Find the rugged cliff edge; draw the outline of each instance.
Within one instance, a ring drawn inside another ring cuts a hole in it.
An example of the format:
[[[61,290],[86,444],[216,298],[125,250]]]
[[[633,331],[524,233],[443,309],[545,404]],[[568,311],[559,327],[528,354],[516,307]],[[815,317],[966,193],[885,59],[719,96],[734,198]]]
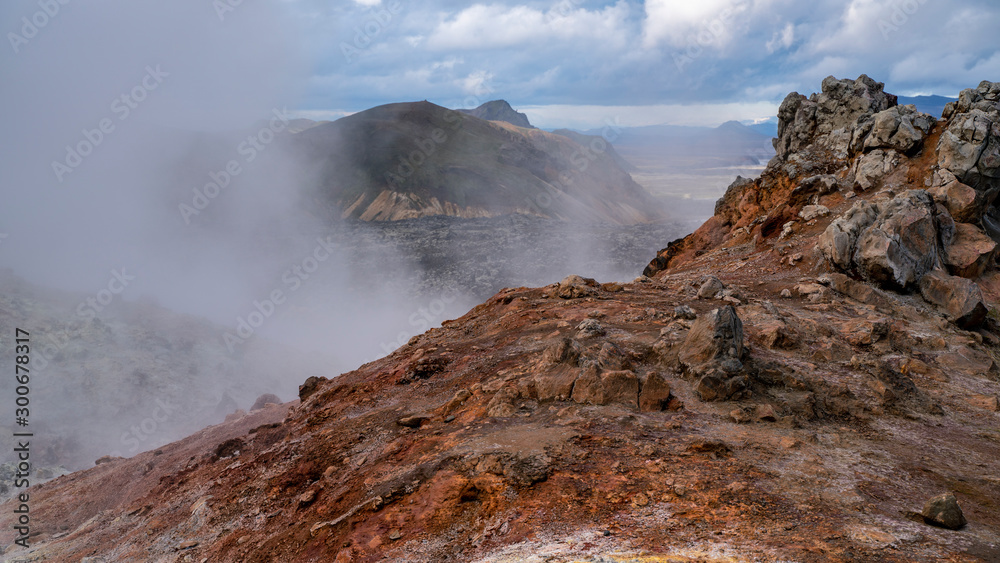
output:
[[[998,290],[991,233],[997,164],[997,83],[964,92],[941,121],[897,105],[881,85],[864,76],[856,80],[825,79],[821,95],[788,97],[781,107],[777,155],[761,178],[734,182],[707,225],[661,252],[642,277],[630,284],[602,284],[576,275],[549,287],[506,289],[462,317],[415,338],[394,354],[336,378],[307,380],[300,389],[300,402],[265,409],[132,459],[112,461],[32,489],[32,550],[9,547],[6,556],[65,561],[897,561],[996,561],[1000,556],[1000,379],[995,359],[1000,347],[995,310]],[[11,544],[11,504],[0,510],[0,543]]]

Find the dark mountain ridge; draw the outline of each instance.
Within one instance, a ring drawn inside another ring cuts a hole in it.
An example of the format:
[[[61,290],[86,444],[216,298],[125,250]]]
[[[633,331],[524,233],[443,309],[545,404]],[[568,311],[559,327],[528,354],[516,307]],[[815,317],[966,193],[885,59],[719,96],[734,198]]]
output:
[[[609,150],[594,151],[566,137],[535,129],[528,129],[500,121],[488,121],[426,102],[384,105],[303,131],[289,140],[294,151],[302,157],[306,166],[318,169],[319,185],[312,195],[315,205],[329,215],[373,221],[397,220],[436,215],[464,217],[485,217],[519,213],[566,220],[580,220],[630,224],[654,221],[664,217],[651,196],[618,165]]]
[[[457,111],[488,121],[503,121],[519,127],[528,128],[535,128],[530,123],[526,115],[513,109],[507,101],[503,100],[494,100],[485,103],[474,109],[459,109]]]

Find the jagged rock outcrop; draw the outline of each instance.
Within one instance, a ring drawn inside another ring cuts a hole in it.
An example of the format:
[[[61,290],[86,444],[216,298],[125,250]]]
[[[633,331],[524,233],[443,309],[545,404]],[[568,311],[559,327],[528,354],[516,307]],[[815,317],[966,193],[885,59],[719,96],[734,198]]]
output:
[[[459,109],[458,111],[488,121],[502,121],[520,127],[534,129],[526,115],[513,109],[506,100],[493,100],[482,104],[474,109]]]
[[[891,108],[897,104],[897,97],[884,92],[884,85],[862,74],[857,80],[838,80],[831,76],[822,81],[822,92],[807,98],[795,92],[789,94],[778,109],[778,136],[773,143],[779,159],[801,151],[819,141],[819,147],[840,155],[845,155],[854,138],[855,128],[862,119]]]
[[[852,267],[858,241],[863,231],[873,223],[878,215],[878,208],[866,201],[862,200],[856,203],[845,213],[833,221],[818,239],[818,248],[833,264],[843,270],[848,270]]]
[[[960,182],[956,179],[945,185],[938,186],[927,190],[937,202],[945,206],[949,213],[956,222],[972,222],[982,215],[985,197],[971,187]]]
[[[997,254],[997,243],[987,236],[984,232],[974,225],[966,223],[955,223],[955,234],[950,243],[945,245],[943,260],[949,272],[955,275],[970,279],[978,278],[994,265]]]
[[[1000,187],[1000,84],[984,81],[978,88],[965,90],[957,101],[948,105],[940,121],[909,106],[896,106],[897,97],[884,91],[884,85],[863,75],[856,80],[824,79],[821,92],[807,98],[796,93],[789,94],[780,107],[776,155],[759,179],[737,178],[717,204],[715,216],[689,237],[672,242],[651,261],[644,272],[647,277],[691,261],[715,247],[752,242],[759,247],[773,240],[789,240],[815,222],[823,226],[814,246],[831,269],[857,277],[883,289],[919,293],[921,278],[937,268],[975,284],[995,270],[1000,231],[1000,208],[996,200]],[[968,316],[938,300],[930,301],[967,327],[981,321],[979,315]]]
[[[921,146],[936,121],[934,117],[917,111],[914,105],[891,107],[875,114],[861,117],[852,132],[851,150],[855,153],[877,149],[894,150],[903,153],[910,153]]]
[[[887,202],[882,202],[876,207],[861,201],[831,224],[819,239],[819,248],[829,260],[843,270],[854,270],[864,278],[879,284],[897,286],[903,289],[911,287],[925,274],[940,264],[940,240],[944,238],[949,241],[953,236],[953,224],[939,218],[939,211],[928,194],[921,190],[913,190],[902,194]]]
[[[708,401],[729,399],[740,393],[749,386],[749,382],[743,373],[744,367],[743,363],[744,341],[743,324],[736,311],[731,305],[708,312],[699,317],[692,326],[678,352],[678,360],[685,370],[696,379],[695,392],[704,400]]]
[[[975,212],[962,218],[968,222],[981,222],[984,229],[995,240],[1000,241],[1000,211],[993,205],[1000,190],[1000,82],[983,81],[976,89],[967,89],[962,91],[957,101],[949,103],[945,108],[943,116],[948,121],[937,145],[937,163],[942,173],[935,176],[935,186],[945,186],[956,180],[974,189],[976,193]]]
[[[919,283],[920,294],[930,303],[938,306],[946,311],[952,321],[961,328],[973,329],[982,324],[988,312],[980,288],[970,280],[956,276],[951,276],[939,270],[928,273],[920,278]]]

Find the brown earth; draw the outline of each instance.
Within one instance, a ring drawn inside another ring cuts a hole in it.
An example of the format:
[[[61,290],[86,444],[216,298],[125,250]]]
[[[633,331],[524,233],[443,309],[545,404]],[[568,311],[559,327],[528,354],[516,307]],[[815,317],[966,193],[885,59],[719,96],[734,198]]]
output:
[[[989,561],[998,558],[1000,415],[981,401],[1000,392],[993,360],[995,332],[970,333],[951,327],[908,298],[893,299],[894,315],[826,290],[821,299],[779,298],[776,292],[799,285],[814,264],[782,265],[782,251],[722,248],[657,281],[595,288],[592,296],[573,299],[546,296],[555,288],[506,290],[458,320],[424,334],[391,356],[322,384],[302,405],[260,412],[210,429],[165,448],[68,476],[32,490],[34,555],[61,562],[99,555],[107,561],[513,561],[550,551],[556,561],[581,560],[621,552],[707,560],[884,561]],[[720,303],[695,298],[696,284],[707,263],[730,288],[739,288],[752,361],[761,366],[751,397],[737,403],[701,403],[681,376],[670,372],[655,349],[662,330],[680,328],[669,312],[686,303],[701,315]],[[673,396],[665,412],[638,412],[634,403],[601,405],[538,399],[538,376],[553,372],[541,359],[548,346],[575,335],[585,319],[598,319],[606,334],[577,339],[586,355],[612,342],[634,374],[665,373]],[[925,500],[946,489],[955,492],[971,524],[959,533],[930,527],[914,518]],[[907,382],[887,391],[878,376],[893,353],[905,359],[896,376]],[[233,436],[245,441],[236,456],[219,459],[215,451]],[[785,256],[808,249],[808,237],[783,248]],[[775,326],[786,335],[782,346],[765,346]],[[9,510],[3,510],[3,542],[11,542]],[[748,423],[735,423],[732,410],[746,409]],[[889,326],[884,336],[870,336],[878,323]],[[416,413],[422,415],[405,427],[397,422]]]

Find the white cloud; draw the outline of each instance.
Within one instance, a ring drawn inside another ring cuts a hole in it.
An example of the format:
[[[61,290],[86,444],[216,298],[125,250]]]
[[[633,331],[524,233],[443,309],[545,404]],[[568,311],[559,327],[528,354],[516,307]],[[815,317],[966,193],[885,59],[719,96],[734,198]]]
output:
[[[691,43],[705,47],[711,45],[724,46],[733,35],[733,27],[736,16],[747,8],[747,2],[740,0],[699,0],[693,2],[689,0],[647,0],[645,4],[646,17],[644,22],[643,43],[645,47],[650,48],[665,43],[674,47],[682,47]]]
[[[629,13],[628,3],[623,0],[602,10],[570,9],[559,4],[546,12],[523,5],[515,6],[475,4],[439,24],[430,37],[427,44],[431,49],[474,49],[479,50],[512,47],[523,48],[531,44],[578,39],[608,43],[620,47],[627,41],[627,28],[625,22]]]
[[[473,73],[462,79],[462,89],[464,93],[474,96],[480,96],[487,95],[493,91],[491,85],[494,75],[487,71],[480,70]]]
[[[485,84],[497,91],[489,96],[536,104],[618,104],[629,107],[652,107],[643,104],[756,100],[780,101],[789,91],[814,92],[827,75],[853,79],[863,73],[885,83],[890,93],[927,92],[954,95],[962,88],[1000,77],[1000,59],[995,38],[1000,25],[1000,7],[985,0],[816,0],[807,3],[796,0],[530,0],[428,0],[419,4],[404,0],[405,10],[377,37],[359,64],[347,66],[337,59],[339,42],[352,40],[358,26],[391,1],[331,3],[326,0],[294,0],[309,32],[310,50],[326,58],[316,73],[336,79],[315,81],[307,107],[320,108],[326,99],[332,106],[359,109],[385,102],[426,98],[460,105]],[[690,63],[678,68],[677,56],[690,57]],[[886,21],[893,27],[886,38],[880,26]]]
[[[793,24],[788,23],[783,30],[774,34],[771,40],[767,42],[766,47],[769,54],[772,54],[781,49],[788,49],[793,44],[795,35],[795,29]]]
[[[888,80],[896,82],[934,84],[949,83],[958,84],[963,88],[975,88],[983,79],[996,80],[1000,74],[1000,52],[995,52],[988,56],[977,58],[969,54],[952,53],[938,56],[930,63],[926,53],[917,53],[902,60],[892,66]]]

